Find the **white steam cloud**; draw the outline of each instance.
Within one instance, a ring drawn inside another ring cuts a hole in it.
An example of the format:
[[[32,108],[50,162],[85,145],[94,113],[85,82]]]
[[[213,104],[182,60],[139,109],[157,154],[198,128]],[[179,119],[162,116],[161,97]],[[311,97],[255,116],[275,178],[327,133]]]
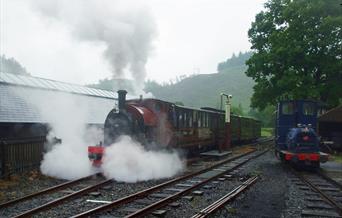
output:
[[[59,92],[35,90],[33,89],[28,92],[24,92],[18,88],[13,90],[13,94],[25,100],[30,107],[36,108],[40,115],[42,120],[50,125],[51,129],[48,136],[48,140],[56,137],[62,140],[62,144],[57,144],[48,149],[43,158],[40,168],[42,173],[49,176],[70,180],[80,178],[102,170],[105,176],[119,181],[132,182],[170,177],[182,171],[183,167],[183,163],[176,152],[152,151],[147,151],[140,143],[133,141],[129,136],[124,136],[116,143],[106,148],[101,169],[94,169],[88,158],[87,146],[94,145],[103,140],[103,131],[95,126],[91,127],[86,127],[91,113],[94,117],[91,104],[95,104],[89,99],[96,97],[82,96]],[[106,114],[103,110],[101,113]]]
[[[107,61],[109,62],[114,79],[121,78],[125,78],[125,69],[129,70],[134,80],[141,90],[146,76],[146,71],[145,66],[153,47],[153,41],[156,36],[156,25],[148,9],[140,1],[124,0],[56,0],[33,0],[32,3],[35,9],[45,16],[63,24],[69,29],[74,38],[79,40],[98,44],[105,47],[103,54]]]
[[[92,165],[88,158],[87,147],[89,145],[93,145],[99,142],[103,136],[102,130],[94,127],[92,128],[86,128],[86,119],[91,112],[89,109],[88,101],[85,96],[76,96],[71,94],[56,92],[56,93],[48,91],[30,90],[29,96],[23,92],[19,92],[13,89],[13,92],[19,97],[25,100],[32,108],[36,108],[40,115],[42,120],[50,125],[51,129],[47,138],[48,140],[56,137],[61,139],[62,143],[49,148],[47,153],[45,153],[40,167],[43,174],[64,179],[74,179],[83,177],[93,173]]]
[[[118,142],[106,148],[103,160],[102,169],[106,177],[114,179],[118,181],[130,182],[134,182],[153,179],[165,178],[173,176],[183,170],[183,164],[177,153],[169,153],[158,151],[146,151],[143,146],[137,142],[133,141],[129,136],[122,136]]]

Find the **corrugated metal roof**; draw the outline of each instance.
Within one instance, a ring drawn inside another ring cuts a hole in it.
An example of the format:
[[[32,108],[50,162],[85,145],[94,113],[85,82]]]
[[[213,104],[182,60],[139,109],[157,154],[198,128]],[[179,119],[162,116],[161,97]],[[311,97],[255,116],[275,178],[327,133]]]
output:
[[[339,106],[330,110],[324,114],[319,117],[319,122],[329,122],[342,123],[342,105],[340,106]]]
[[[115,107],[116,100],[102,97],[90,96],[46,90],[30,88],[31,87],[14,86],[0,83],[0,122],[31,123],[47,123],[51,122],[51,116],[55,116],[54,113],[69,113],[64,115],[71,117],[73,113],[83,113],[82,115],[85,123],[99,124],[103,124],[106,117],[110,110]]]
[[[106,117],[109,112],[116,104],[117,99],[115,98],[117,94],[113,92],[67,83],[29,76],[16,75],[0,72],[0,122],[31,123],[50,123],[49,116],[43,114],[46,110],[45,106],[56,107],[51,109],[51,115],[52,115],[62,108],[65,113],[76,113],[80,112],[84,113],[84,120],[86,123],[99,124],[103,124]],[[62,103],[56,105],[56,101]]]
[[[22,75],[18,75],[0,72],[0,82],[3,83],[15,85],[25,86],[37,88],[47,89],[68,92],[78,94],[110,98],[116,98],[116,93],[110,91],[98,89],[87,87],[80,85],[68,83],[46,79],[35,77]]]

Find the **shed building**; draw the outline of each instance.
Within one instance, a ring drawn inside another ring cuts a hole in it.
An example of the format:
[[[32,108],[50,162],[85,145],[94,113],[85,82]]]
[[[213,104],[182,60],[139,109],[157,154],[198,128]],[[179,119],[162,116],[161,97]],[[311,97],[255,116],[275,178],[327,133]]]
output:
[[[332,147],[338,150],[342,150],[342,105],[328,111],[319,117],[319,133],[322,138],[322,140],[327,141],[332,141],[333,143]]]
[[[43,136],[46,135],[49,127],[49,122],[52,122],[60,116],[78,116],[82,113],[82,118],[87,125],[95,125],[102,127],[107,114],[116,104],[116,93],[109,91],[87,87],[79,85],[62,82],[30,76],[17,75],[0,72],[0,138],[17,138]],[[59,114],[56,107],[63,110]]]

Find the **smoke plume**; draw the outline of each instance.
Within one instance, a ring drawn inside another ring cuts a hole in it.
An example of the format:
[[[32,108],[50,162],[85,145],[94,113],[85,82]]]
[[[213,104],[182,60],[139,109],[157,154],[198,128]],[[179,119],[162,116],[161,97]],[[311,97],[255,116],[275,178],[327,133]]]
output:
[[[75,0],[71,1],[67,0],[35,0],[31,3],[41,14],[58,22],[60,22],[68,28],[74,38],[83,41],[99,44],[99,46],[104,46],[103,54],[110,65],[114,79],[121,78],[127,78],[125,71],[129,71],[134,80],[140,88],[142,88],[146,75],[145,65],[153,47],[153,41],[156,36],[156,25],[148,9],[140,1],[118,0]]]
[[[152,179],[157,179],[170,177],[180,172],[183,168],[183,164],[177,153],[168,153],[160,151],[146,151],[143,146],[137,142],[133,141],[129,136],[122,136],[118,142],[106,148],[103,160],[102,169],[106,177],[114,179],[118,181],[130,182],[134,182]]]

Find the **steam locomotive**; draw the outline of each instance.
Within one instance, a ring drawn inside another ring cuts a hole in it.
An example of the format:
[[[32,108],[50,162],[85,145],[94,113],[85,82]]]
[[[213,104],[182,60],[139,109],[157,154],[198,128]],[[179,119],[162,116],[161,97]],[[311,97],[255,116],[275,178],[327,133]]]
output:
[[[102,157],[106,147],[116,142],[121,135],[129,135],[142,144],[148,149],[163,148],[180,150],[188,156],[196,155],[202,152],[214,149],[218,149],[219,145],[223,144],[227,133],[225,126],[225,115],[224,111],[215,109],[209,107],[198,109],[176,105],[172,103],[156,99],[149,98],[145,99],[126,100],[127,91],[123,90],[118,90],[118,110],[114,109],[108,114],[104,124],[104,143],[97,146],[89,146],[88,151],[89,157],[94,165],[100,165]],[[230,135],[233,143],[253,141],[260,137],[261,129],[261,123],[255,119],[233,115],[229,116],[231,121]]]
[[[318,107],[317,102],[305,100],[294,100],[290,101],[283,101],[279,102],[277,107],[275,135],[276,135],[275,152],[276,155],[281,161],[290,163],[296,166],[303,166],[311,168],[319,168],[321,162],[325,162],[328,158],[327,154],[320,152],[320,139],[316,132],[317,128],[317,121]]]

